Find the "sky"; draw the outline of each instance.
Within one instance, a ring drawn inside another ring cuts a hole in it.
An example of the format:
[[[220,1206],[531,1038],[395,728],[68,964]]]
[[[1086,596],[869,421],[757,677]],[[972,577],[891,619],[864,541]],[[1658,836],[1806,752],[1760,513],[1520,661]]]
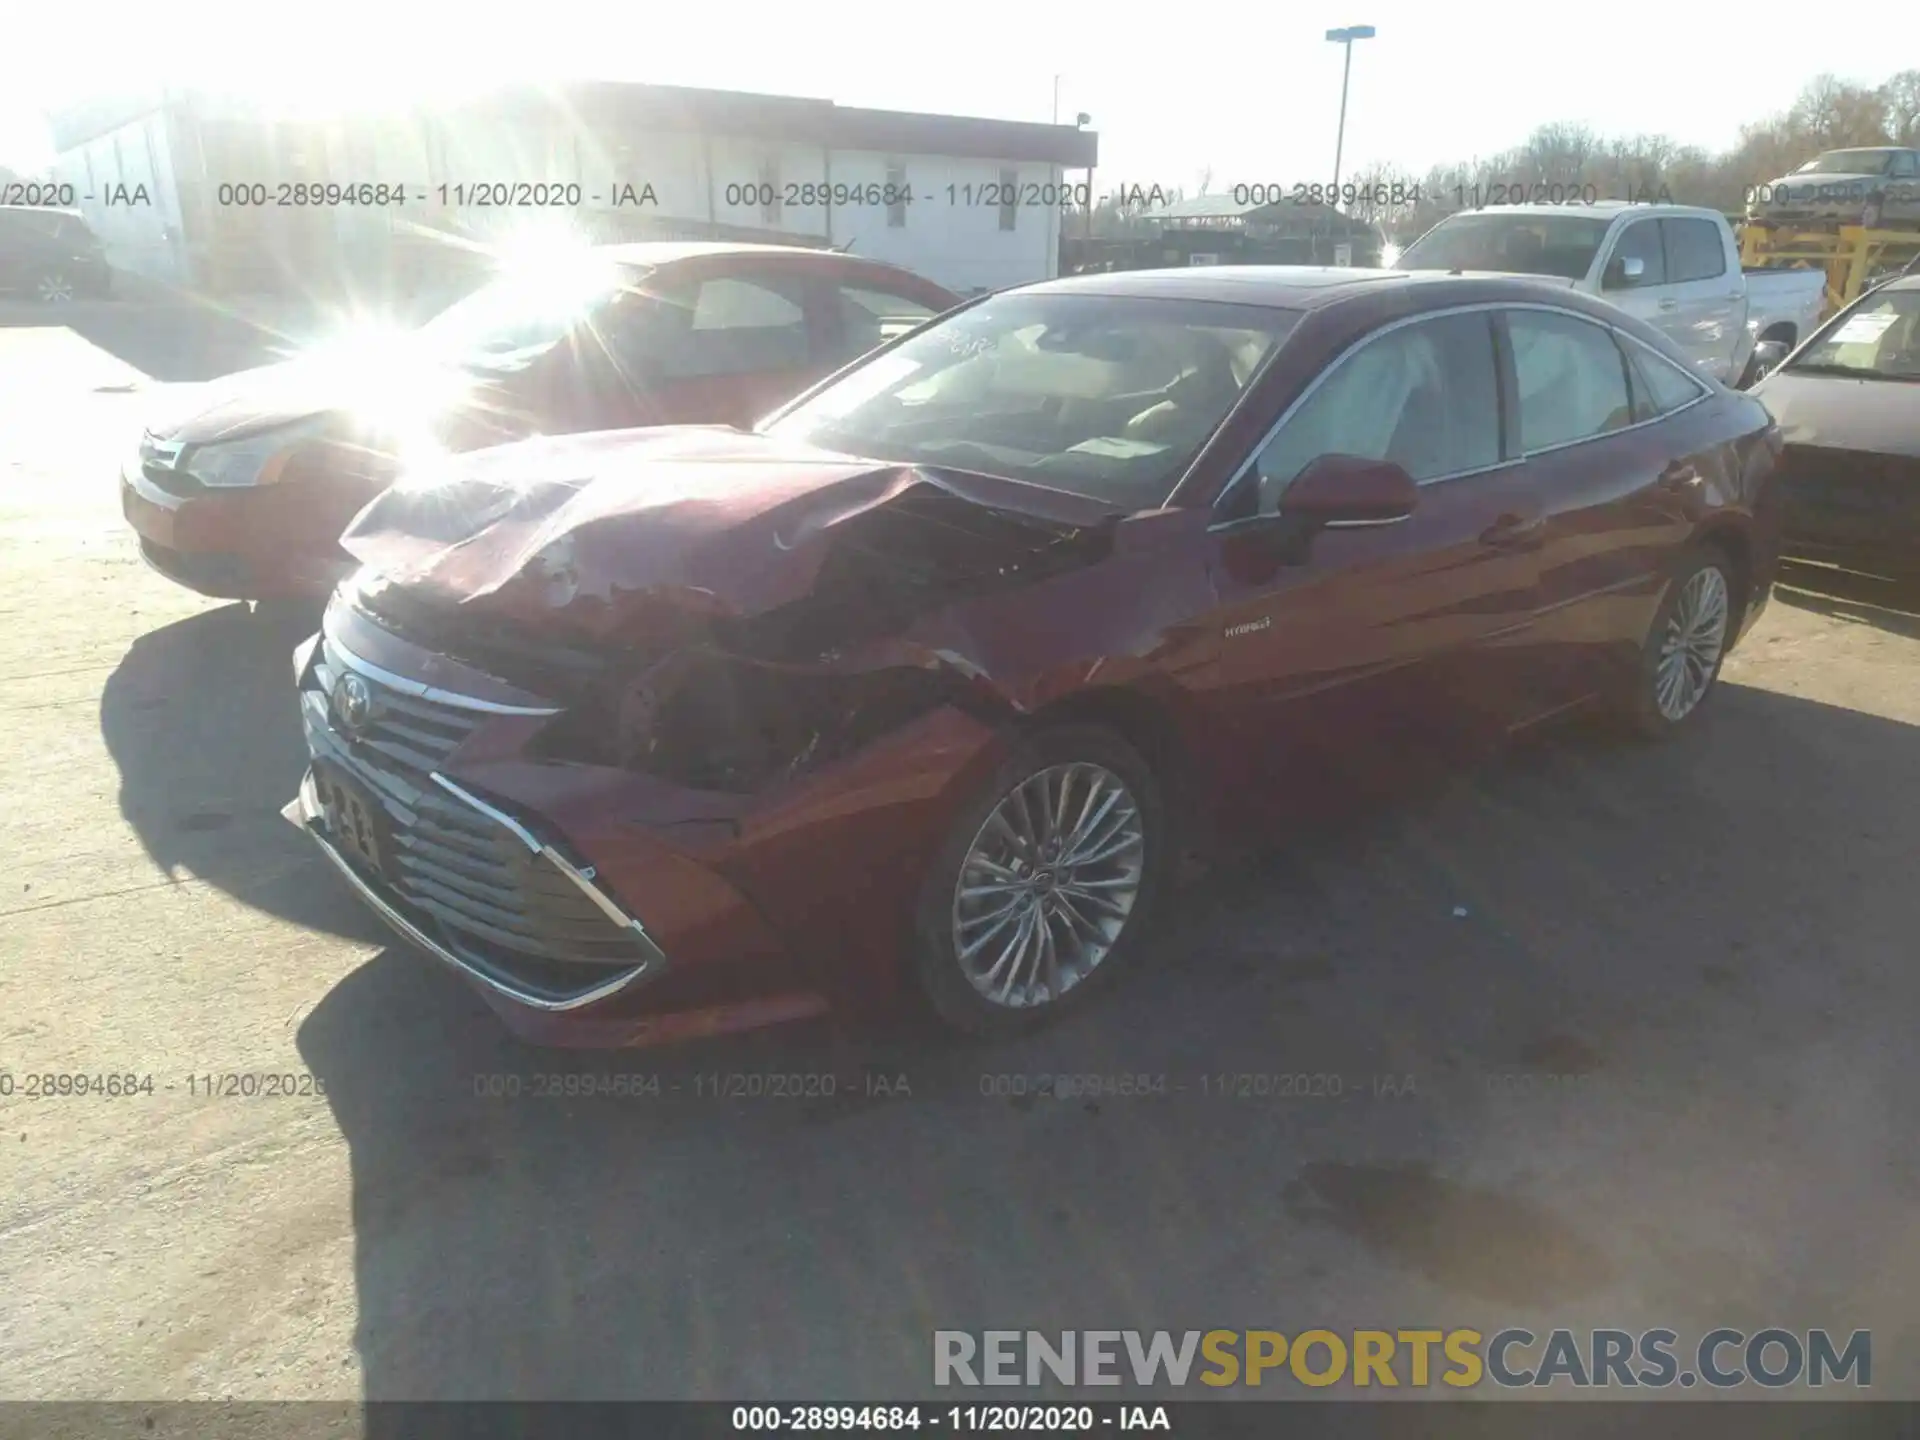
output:
[[[202,84],[253,90],[295,107],[432,97],[500,83],[610,78],[815,96],[856,105],[1043,121],[1053,118],[1056,74],[1061,118],[1087,111],[1101,140],[1096,189],[1162,182],[1195,192],[1208,169],[1216,191],[1239,181],[1293,183],[1331,178],[1340,101],[1342,48],[1323,39],[1328,27],[1372,23],[1379,34],[1354,46],[1343,171],[1386,160],[1411,170],[1506,149],[1543,122],[1582,122],[1605,134],[1660,133],[1714,150],[1732,146],[1741,124],[1782,109],[1820,72],[1877,84],[1902,63],[1920,64],[1920,5],[1876,10],[1870,47],[1857,26],[1828,26],[1721,6],[1662,6],[1658,24],[1612,23],[1591,7],[1395,0],[1334,0],[1329,6],[1231,2],[1189,7],[1139,0],[1103,7],[1021,0],[910,4],[895,0],[818,0],[810,5],[720,0],[658,8],[564,0],[468,7],[408,0],[336,0],[296,21],[291,10],[222,0],[171,0],[163,6],[107,0],[89,7],[83,44],[62,6],[24,5],[6,24],[15,65],[0,93],[0,163],[31,172],[47,159],[43,108],[127,86]]]

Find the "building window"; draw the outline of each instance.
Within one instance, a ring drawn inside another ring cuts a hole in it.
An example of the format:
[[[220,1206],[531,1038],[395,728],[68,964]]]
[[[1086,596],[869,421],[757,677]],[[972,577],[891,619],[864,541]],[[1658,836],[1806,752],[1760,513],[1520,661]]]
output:
[[[999,230],[1012,232],[1016,227],[1019,182],[1017,169],[1008,168],[1000,170],[999,207]]]
[[[906,195],[907,181],[904,163],[889,160],[886,173],[887,225],[891,228],[905,228],[907,215],[907,199]]]

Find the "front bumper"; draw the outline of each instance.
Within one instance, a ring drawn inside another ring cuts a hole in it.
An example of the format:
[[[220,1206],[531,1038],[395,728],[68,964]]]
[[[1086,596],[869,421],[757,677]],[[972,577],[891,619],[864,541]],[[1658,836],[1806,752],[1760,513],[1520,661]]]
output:
[[[548,700],[403,637],[363,613],[343,592],[329,608],[322,631],[295,654],[307,746],[326,783],[311,769],[285,816],[308,833],[354,891],[400,936],[460,973],[518,1035],[541,1045],[634,1045],[735,1031],[845,1008],[891,1007],[918,882],[966,775],[996,760],[997,733],[954,711],[937,712],[843,763],[761,796],[695,790],[655,775],[538,758],[535,738],[561,712]],[[388,835],[372,849],[329,831],[327,805],[344,773],[382,812]],[[346,672],[374,690],[379,723],[361,715],[350,739],[333,704]]]
[[[355,568],[336,542],[344,521],[327,531],[330,515],[317,515],[309,486],[298,482],[261,489],[185,493],[185,487],[170,489],[145,473],[138,458],[127,461],[120,476],[121,512],[138,539],[142,560],[168,580],[215,599],[320,599]]]

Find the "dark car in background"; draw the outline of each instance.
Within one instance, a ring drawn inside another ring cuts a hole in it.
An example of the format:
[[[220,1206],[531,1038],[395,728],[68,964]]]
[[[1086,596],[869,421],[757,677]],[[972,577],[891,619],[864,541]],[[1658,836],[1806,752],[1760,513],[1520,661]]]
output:
[[[1906,576],[1920,575],[1920,273],[1882,284],[1841,311],[1751,392],[1774,414],[1784,437],[1785,550],[1791,555]]]
[[[1817,227],[1856,224],[1870,229],[1884,226],[1906,228],[1920,224],[1920,149],[1897,147],[1865,147],[1824,152],[1789,175],[1755,186],[1748,207],[1749,221],[1774,225],[1803,224]]]
[[[668,423],[750,424],[798,392],[885,341],[958,303],[958,297],[921,277],[889,265],[828,251],[742,244],[659,242],[565,249],[502,274],[413,332],[380,334],[211,382],[190,395],[183,414],[149,428],[121,476],[122,508],[148,563],[175,582],[212,597],[260,600],[323,598],[352,566],[337,541],[348,520],[406,467],[434,466],[448,455],[526,436]]]
[[[104,296],[111,291],[111,270],[99,238],[78,211],[34,206],[0,206],[0,293],[25,296],[49,304],[66,303],[78,298]]]
[[[363,564],[294,661],[312,767],[289,810],[358,894],[401,934],[466,976],[519,1033],[544,1042],[624,1044],[872,1003],[903,979],[957,1030],[1007,1034],[1071,1009],[1135,961],[1179,855],[1206,836],[1272,833],[1308,784],[1336,772],[1375,778],[1415,751],[1443,759],[1596,700],[1650,738],[1689,725],[1769,593],[1776,559],[1775,430],[1760,404],[1697,375],[1663,335],[1602,301],[1525,281],[1326,269],[1211,267],[1077,277],[990,295],[878,351],[752,430],[686,427],[532,440],[466,457],[426,483],[396,485],[356,517],[345,546]]]

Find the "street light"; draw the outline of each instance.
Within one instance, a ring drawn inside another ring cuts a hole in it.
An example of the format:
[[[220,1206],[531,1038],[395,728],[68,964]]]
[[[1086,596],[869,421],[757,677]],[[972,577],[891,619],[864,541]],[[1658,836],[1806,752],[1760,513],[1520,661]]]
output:
[[[1342,43],[1345,52],[1341,106],[1336,143],[1336,155],[1333,182],[1334,195],[1332,203],[1336,209],[1344,138],[1344,126],[1350,77],[1352,43],[1357,40],[1372,38],[1377,34],[1374,26],[1362,25],[1327,30],[1325,37],[1329,42]]]

